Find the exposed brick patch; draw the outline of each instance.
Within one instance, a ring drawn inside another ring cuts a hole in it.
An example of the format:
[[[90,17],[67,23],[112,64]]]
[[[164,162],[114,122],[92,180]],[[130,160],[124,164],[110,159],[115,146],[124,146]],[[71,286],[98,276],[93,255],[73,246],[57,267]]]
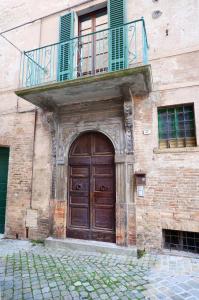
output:
[[[55,199],[50,201],[51,215],[52,221],[51,219],[52,225],[51,230],[53,236],[57,238],[64,238],[66,235],[66,201],[55,200]]]

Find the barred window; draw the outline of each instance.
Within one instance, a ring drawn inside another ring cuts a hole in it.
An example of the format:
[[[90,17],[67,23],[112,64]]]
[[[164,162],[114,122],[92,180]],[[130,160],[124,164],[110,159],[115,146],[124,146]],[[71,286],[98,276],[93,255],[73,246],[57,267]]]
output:
[[[194,108],[193,104],[189,105],[182,105],[173,107],[159,108],[158,111],[158,118],[159,140],[159,148],[170,148],[185,147],[189,147],[196,146],[195,123],[194,112]]]
[[[192,252],[199,253],[199,233],[197,232],[190,232],[173,230],[163,229],[164,247],[171,250],[172,249],[186,251]]]

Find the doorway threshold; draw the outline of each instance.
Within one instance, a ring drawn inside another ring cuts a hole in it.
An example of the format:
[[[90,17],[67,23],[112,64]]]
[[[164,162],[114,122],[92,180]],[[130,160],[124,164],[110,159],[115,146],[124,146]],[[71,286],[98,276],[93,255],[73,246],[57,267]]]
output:
[[[63,249],[68,250],[79,251],[89,253],[97,253],[106,254],[119,255],[124,256],[137,257],[137,247],[135,246],[131,246],[127,247],[123,246],[119,246],[113,243],[85,240],[75,239],[71,238],[61,239],[57,239],[50,237],[45,240],[45,246],[52,249]]]

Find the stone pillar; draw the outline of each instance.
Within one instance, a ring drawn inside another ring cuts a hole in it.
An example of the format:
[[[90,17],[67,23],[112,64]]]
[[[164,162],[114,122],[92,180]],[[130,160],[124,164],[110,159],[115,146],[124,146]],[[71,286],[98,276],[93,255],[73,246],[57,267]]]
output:
[[[117,153],[115,157],[116,171],[116,244],[126,246],[135,244],[136,228],[135,207],[133,199],[133,159],[133,155],[117,155]]]
[[[133,98],[131,90],[128,86],[123,86],[121,89],[121,93],[123,96],[123,115],[125,142],[125,154],[120,154],[116,155],[115,159],[116,167],[116,228],[116,243],[119,245],[123,245],[127,246],[136,244],[136,212],[134,200],[133,178],[134,163],[133,140],[133,118],[134,111],[133,102]]]
[[[45,112],[44,116],[49,126],[51,134],[52,142],[52,178],[51,193],[50,208],[49,206],[50,214],[49,212],[50,218],[50,234],[57,238],[65,238],[66,228],[66,207],[67,209],[66,201],[65,188],[64,188],[67,183],[65,183],[66,179],[66,174],[67,172],[64,157],[64,148],[62,136],[61,132],[58,112]]]

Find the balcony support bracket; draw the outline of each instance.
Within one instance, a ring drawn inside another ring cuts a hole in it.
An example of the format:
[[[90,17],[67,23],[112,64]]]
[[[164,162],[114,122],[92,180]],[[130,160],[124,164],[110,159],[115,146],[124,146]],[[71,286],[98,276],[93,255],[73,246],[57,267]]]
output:
[[[133,103],[133,97],[132,92],[129,86],[123,86],[121,89],[121,91],[123,98],[124,121],[125,132],[126,142],[126,154],[133,154],[133,114],[134,110]]]

